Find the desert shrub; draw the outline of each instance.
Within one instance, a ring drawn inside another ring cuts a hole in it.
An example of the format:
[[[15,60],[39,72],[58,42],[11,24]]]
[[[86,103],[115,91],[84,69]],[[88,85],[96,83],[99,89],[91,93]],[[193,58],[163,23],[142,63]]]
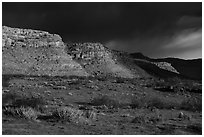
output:
[[[116,108],[120,107],[120,103],[116,100],[110,98],[109,96],[105,95],[104,96],[95,98],[91,101],[90,105],[96,106],[100,106],[104,105],[108,107],[109,108]]]
[[[4,114],[9,115],[20,117],[26,118],[29,119],[36,120],[37,117],[39,113],[37,111],[30,107],[22,107],[18,108],[14,107],[4,107],[3,112]]]
[[[79,117],[82,113],[81,114],[82,111],[74,109],[70,107],[60,107],[62,108],[57,108],[52,114],[53,117],[61,119],[65,119],[69,120],[71,116],[76,117],[78,115]]]
[[[36,120],[36,117],[37,119],[39,112],[43,110],[44,103],[42,99],[38,98],[28,98],[20,96],[15,94],[9,93],[5,94],[3,94],[2,99],[3,105],[3,109],[2,109],[4,114],[9,115],[16,117],[20,117],[29,119]]]
[[[93,111],[86,111],[80,110],[76,108],[68,107],[60,107],[62,108],[57,108],[52,114],[53,118],[55,118],[63,120],[70,122],[81,123],[90,124],[91,120],[95,120],[96,117],[96,113]]]
[[[190,99],[186,99],[182,101],[180,105],[180,109],[182,109],[190,111],[197,111],[201,112],[202,110],[202,98],[188,98]]]

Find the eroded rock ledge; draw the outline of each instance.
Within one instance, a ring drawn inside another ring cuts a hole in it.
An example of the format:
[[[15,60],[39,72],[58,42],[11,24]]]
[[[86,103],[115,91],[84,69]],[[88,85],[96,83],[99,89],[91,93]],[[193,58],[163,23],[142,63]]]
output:
[[[58,75],[76,75],[87,76],[88,74],[81,66],[81,65],[73,60],[72,57],[65,53],[65,45],[62,40],[60,36],[56,34],[51,34],[47,32],[43,31],[34,30],[28,29],[10,28],[10,27],[3,26],[2,34],[3,36],[2,41],[3,49],[2,47],[3,53],[2,57],[3,65],[3,74],[14,74],[37,75],[49,75],[53,76]]]

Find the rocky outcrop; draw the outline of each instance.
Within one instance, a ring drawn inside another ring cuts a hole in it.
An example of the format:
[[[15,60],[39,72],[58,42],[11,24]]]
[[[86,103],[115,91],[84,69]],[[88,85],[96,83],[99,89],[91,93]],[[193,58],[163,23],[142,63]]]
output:
[[[135,75],[125,66],[117,61],[117,59],[113,57],[113,53],[107,48],[102,45],[103,44],[97,43],[75,43],[73,44],[68,44],[67,47],[67,53],[70,55],[82,65],[86,70],[88,72],[91,74],[96,75],[110,75],[120,77],[124,77],[128,78],[139,77]]]
[[[173,72],[179,74],[179,72],[173,67],[172,66],[170,63],[166,62],[152,62],[150,63],[154,64],[160,68],[165,70]]]
[[[71,56],[67,55],[65,51],[64,53],[65,46],[60,36],[56,34],[50,34],[47,32],[28,29],[11,28],[9,27],[3,26],[2,35],[3,35],[2,42],[2,62],[3,74],[14,74],[37,75],[49,75],[53,76],[60,75],[80,75],[85,76],[89,74],[82,68],[80,64],[74,61]]]
[[[3,62],[3,74],[13,74],[36,75],[64,76],[75,75],[85,76],[92,75],[110,75],[120,77],[132,78],[136,76],[127,68],[122,64],[121,64],[114,59],[110,50],[99,43],[87,43],[65,44],[60,36],[56,34],[51,34],[47,32],[35,30],[27,29],[12,28],[3,26],[3,37],[2,41],[3,49],[3,54],[2,58]]]

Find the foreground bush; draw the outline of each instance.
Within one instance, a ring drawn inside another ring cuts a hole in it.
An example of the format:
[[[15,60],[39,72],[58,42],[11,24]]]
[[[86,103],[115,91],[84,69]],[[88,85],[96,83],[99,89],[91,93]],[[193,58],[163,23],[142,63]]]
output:
[[[57,108],[52,114],[53,118],[55,118],[66,121],[71,122],[85,124],[91,124],[91,120],[96,120],[96,113],[93,111],[89,110],[85,111],[77,109],[78,108],[66,107],[60,107],[62,108]]]
[[[29,119],[36,120],[36,119],[40,113],[43,109],[45,104],[43,100],[39,98],[30,97],[32,98],[30,98],[17,95],[18,94],[7,93],[2,95],[2,104],[3,108],[2,110],[4,114],[9,115],[16,117],[20,117]]]
[[[7,115],[11,115],[12,116],[25,118],[29,119],[36,120],[37,116],[38,116],[39,112],[38,112],[32,108],[30,107],[22,107],[18,108],[12,107],[4,107],[3,109],[3,113]]]

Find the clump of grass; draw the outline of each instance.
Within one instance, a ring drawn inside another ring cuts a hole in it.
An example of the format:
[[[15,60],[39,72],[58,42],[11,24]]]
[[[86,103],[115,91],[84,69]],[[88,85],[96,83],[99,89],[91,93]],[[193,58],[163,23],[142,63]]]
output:
[[[39,115],[43,110],[44,106],[44,102],[43,100],[39,98],[35,98],[33,97],[29,98],[25,97],[10,93],[6,93],[8,94],[3,94],[2,100],[3,104],[3,109],[2,109],[4,114],[14,116],[21,117],[34,120],[38,117],[38,113]]]
[[[202,98],[188,98],[190,99],[186,99],[182,101],[180,105],[180,109],[182,109],[190,111],[197,111],[201,112],[202,110]]]
[[[105,96],[95,98],[91,101],[90,105],[97,106],[103,106],[104,105],[109,108],[118,108],[122,105],[119,103],[119,101],[112,99],[108,96],[107,95],[103,95]]]
[[[68,107],[60,107],[62,108],[57,108],[52,114],[53,117],[59,119],[70,122],[80,123],[89,124],[91,123],[91,120],[95,120],[96,116],[96,113],[92,111],[86,111],[80,110],[76,108]]]
[[[18,108],[12,107],[4,107],[3,112],[4,114],[14,116],[25,118],[29,119],[36,120],[36,119],[38,116],[39,112],[38,112],[32,108],[30,107],[22,107]]]

